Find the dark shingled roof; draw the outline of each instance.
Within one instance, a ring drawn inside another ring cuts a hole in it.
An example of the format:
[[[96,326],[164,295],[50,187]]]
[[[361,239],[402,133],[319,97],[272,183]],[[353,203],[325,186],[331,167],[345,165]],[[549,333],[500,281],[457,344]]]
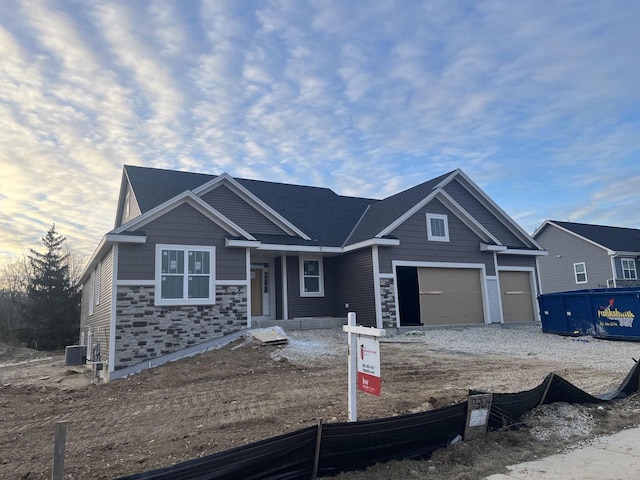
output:
[[[310,237],[312,245],[341,246],[368,206],[378,200],[341,196],[327,188],[306,186],[246,179],[234,178],[240,184]],[[187,190],[192,190],[216,178],[216,175],[212,175],[130,166],[124,166],[142,214]],[[290,238],[288,244],[295,240]]]
[[[349,244],[357,243],[374,237],[431,193],[435,187],[453,172],[449,172],[440,176],[386,198],[371,205],[348,241]]]
[[[550,222],[612,250],[622,252],[640,252],[640,229],[607,226],[579,223],[550,220]]]

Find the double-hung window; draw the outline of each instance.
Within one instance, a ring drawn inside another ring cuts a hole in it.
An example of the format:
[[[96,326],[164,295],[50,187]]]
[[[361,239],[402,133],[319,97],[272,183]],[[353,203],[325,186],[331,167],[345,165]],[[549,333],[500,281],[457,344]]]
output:
[[[584,262],[579,262],[581,263],[574,263],[574,271],[576,285],[577,284],[587,283],[587,279],[586,266]]]
[[[214,286],[215,272],[215,247],[174,245],[156,245],[156,290],[155,301],[156,305],[202,305],[215,303],[215,290]]]
[[[432,241],[449,242],[448,220],[447,215],[437,214],[430,214],[426,214],[427,226],[427,240]]]
[[[623,277],[624,279],[635,280],[637,279],[637,272],[636,268],[635,259],[631,258],[622,258],[621,261]]]
[[[320,297],[324,296],[323,264],[321,259],[300,258],[300,296],[312,297],[313,296]]]

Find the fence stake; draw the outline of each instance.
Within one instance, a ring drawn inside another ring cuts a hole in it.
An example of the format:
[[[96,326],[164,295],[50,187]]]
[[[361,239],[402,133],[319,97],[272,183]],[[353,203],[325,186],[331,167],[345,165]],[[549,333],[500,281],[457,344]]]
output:
[[[543,405],[549,390],[554,379],[555,373],[551,373],[549,379],[549,380],[546,386],[541,399],[538,405],[539,406]]]
[[[321,417],[318,421],[317,435],[316,440],[313,471],[312,473],[311,480],[316,480],[318,471],[321,440],[322,434],[322,430],[323,422]]]
[[[54,430],[55,434],[54,453],[52,480],[63,480],[64,472],[64,467],[65,447],[67,426],[67,422],[61,421],[63,422],[56,422]]]

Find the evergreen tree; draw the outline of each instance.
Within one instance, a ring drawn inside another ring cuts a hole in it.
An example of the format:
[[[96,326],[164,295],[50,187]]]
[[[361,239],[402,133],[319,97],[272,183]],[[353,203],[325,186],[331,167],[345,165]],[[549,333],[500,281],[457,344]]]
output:
[[[69,254],[63,251],[63,245],[66,239],[57,233],[54,224],[42,240],[45,247],[45,253],[39,253],[31,248],[29,258],[31,270],[31,275],[27,289],[27,296],[28,300],[25,306],[26,328],[23,329],[22,338],[30,347],[45,350],[59,349],[77,342],[79,334],[80,304],[80,294],[78,288],[70,281],[69,262]]]

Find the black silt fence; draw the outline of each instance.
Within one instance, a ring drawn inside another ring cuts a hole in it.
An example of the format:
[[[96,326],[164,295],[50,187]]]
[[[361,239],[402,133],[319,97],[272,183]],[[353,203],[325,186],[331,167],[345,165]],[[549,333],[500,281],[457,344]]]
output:
[[[392,460],[423,458],[440,448],[447,446],[452,439],[464,432],[468,402],[464,402],[436,410],[401,416],[357,422],[328,424],[310,427],[233,449],[180,463],[173,466],[123,477],[119,480],[307,480],[312,478],[317,460],[317,476],[322,477],[332,476],[342,472],[363,469],[371,465]],[[549,374],[540,385],[528,391],[506,394],[494,393],[489,418],[489,429],[499,429],[516,424],[525,413],[540,405],[557,402],[578,403],[597,403],[623,398],[639,390],[640,380],[640,363],[636,363],[616,390],[596,396],[592,396],[555,374]],[[469,393],[483,393],[478,390]]]

